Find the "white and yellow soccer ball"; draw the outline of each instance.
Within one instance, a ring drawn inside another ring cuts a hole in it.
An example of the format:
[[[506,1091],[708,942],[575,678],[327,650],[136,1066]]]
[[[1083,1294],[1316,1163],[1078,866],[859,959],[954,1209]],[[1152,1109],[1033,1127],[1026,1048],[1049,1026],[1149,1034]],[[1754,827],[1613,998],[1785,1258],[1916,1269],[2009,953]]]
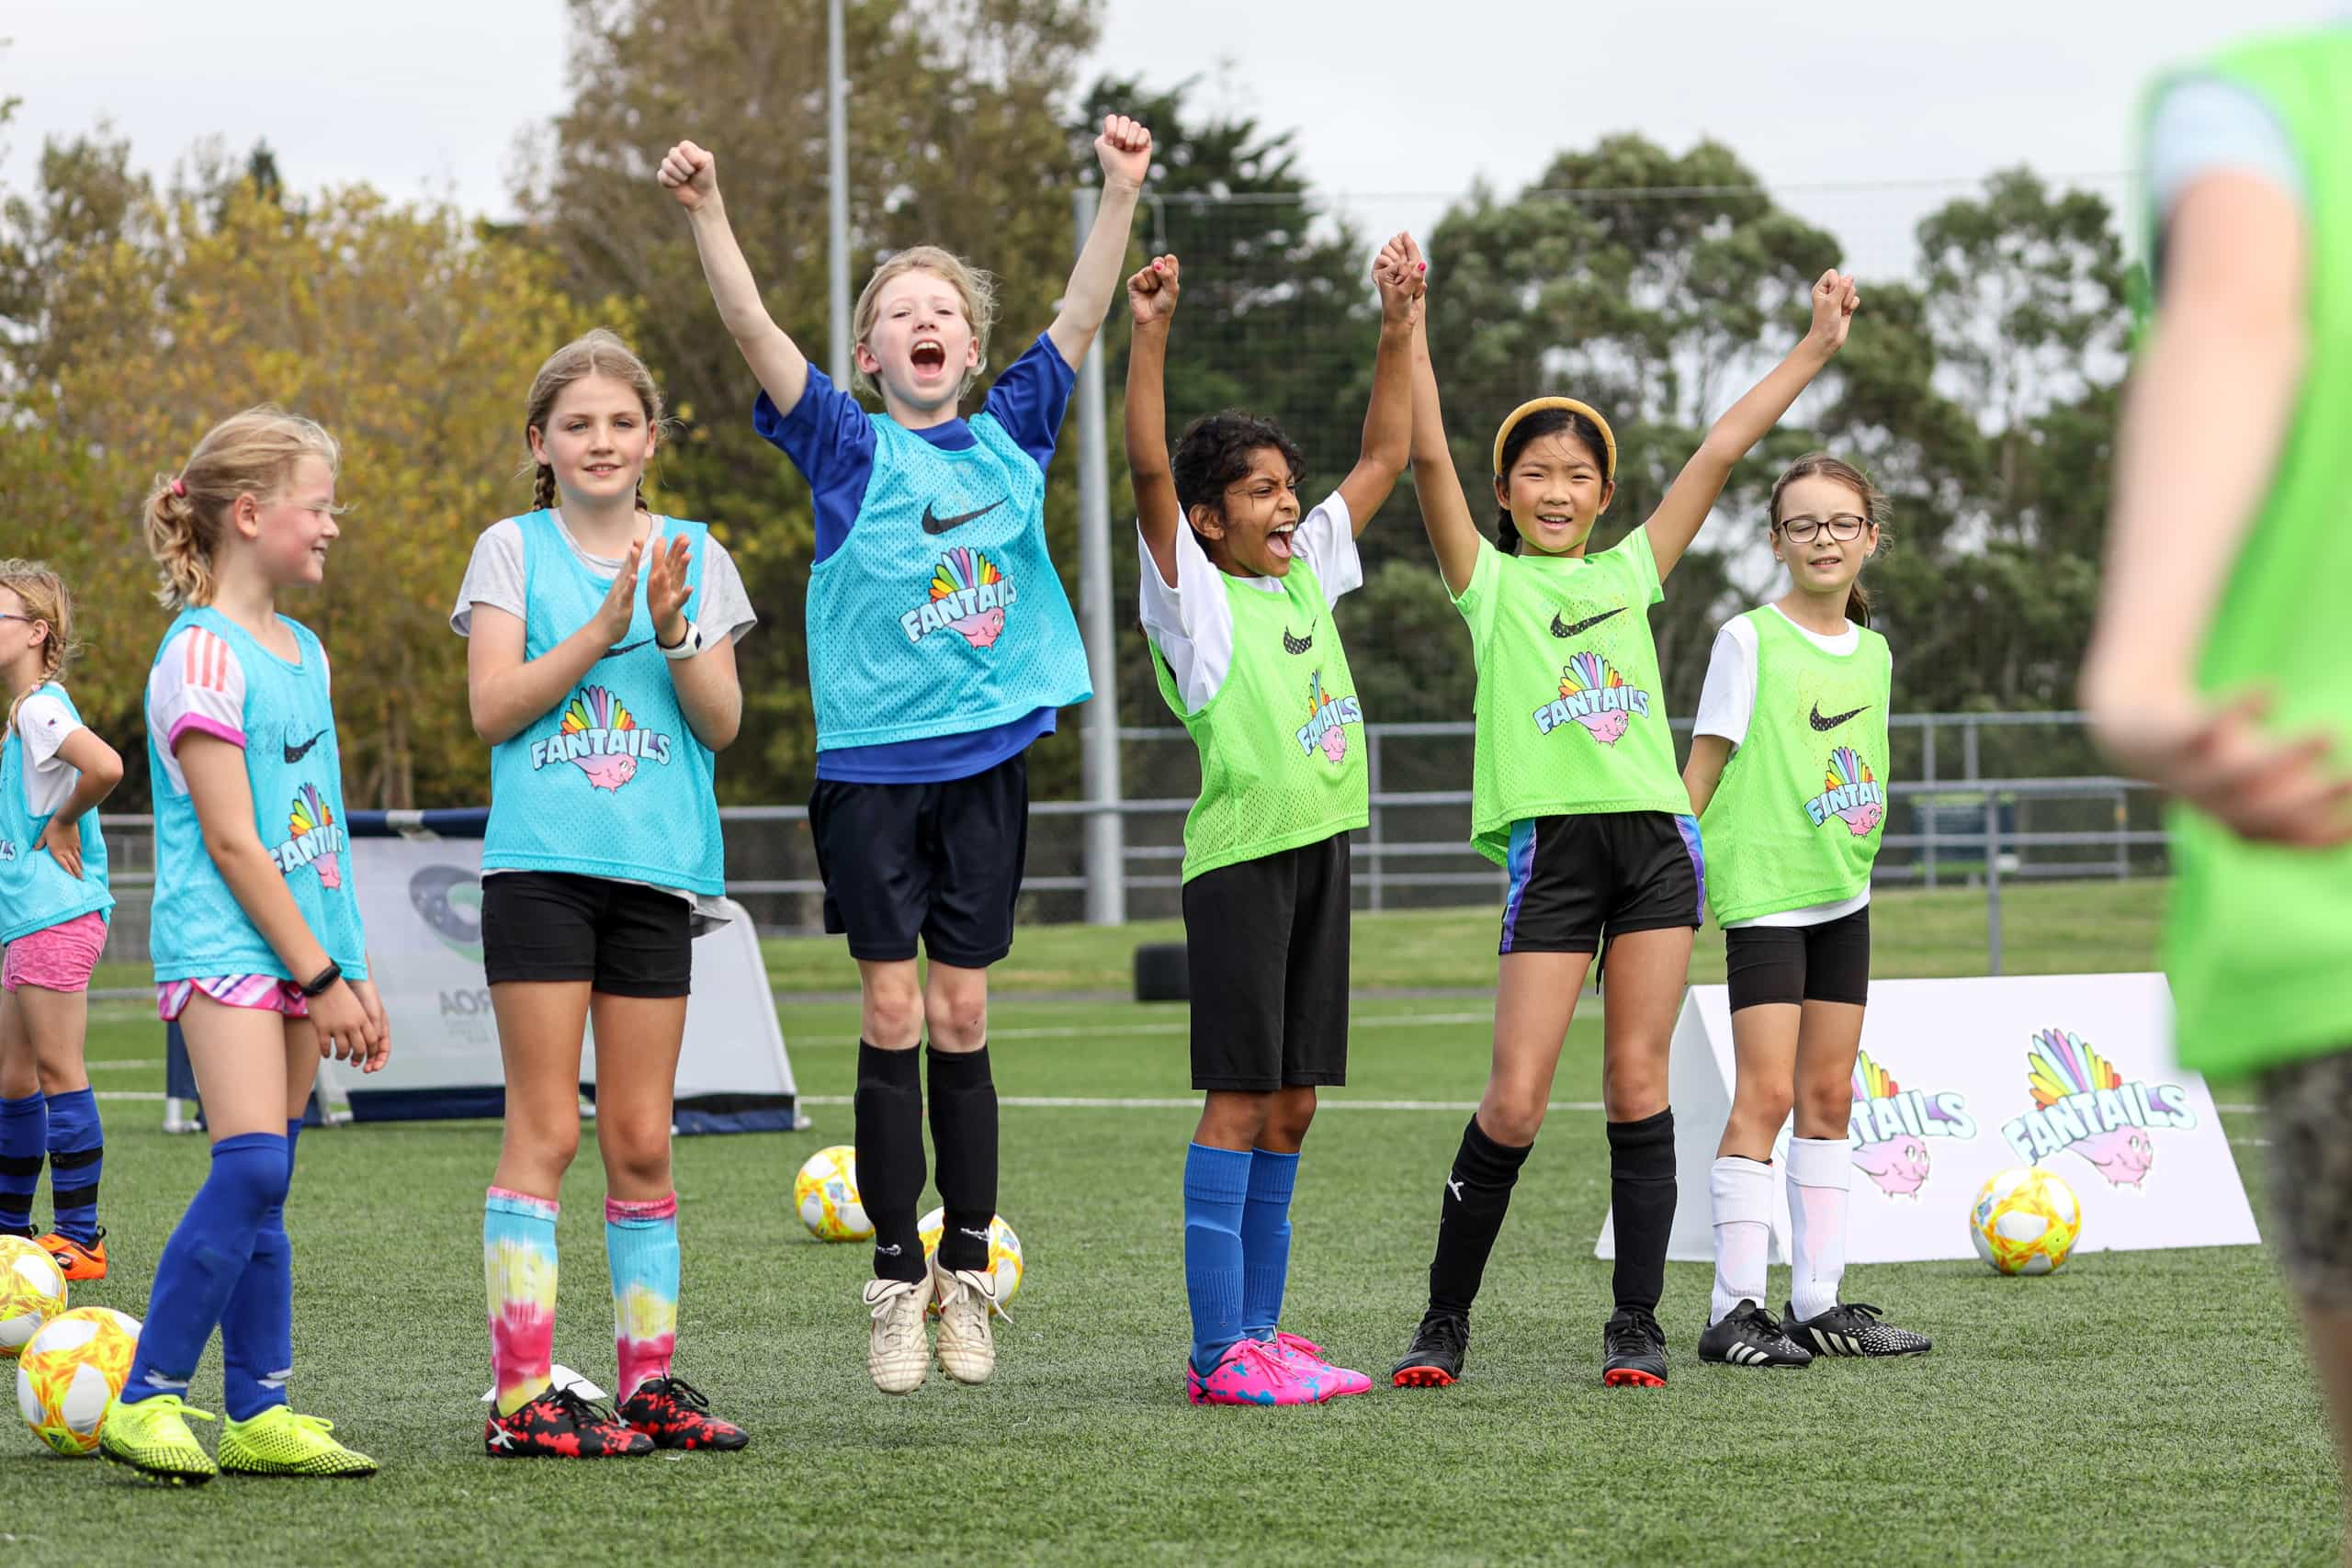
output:
[[[1000,1214],[992,1218],[989,1230],[989,1263],[996,1280],[998,1305],[1007,1303],[1019,1289],[1024,1277],[1025,1264],[1020,1238]],[[944,1226],[944,1207],[930,1212],[918,1220],[918,1231],[927,1262],[936,1254]]]
[[[811,1156],[800,1168],[794,1183],[794,1201],[802,1223],[813,1236],[827,1243],[870,1240],[875,1230],[864,1209],[858,1191],[854,1145],[843,1145],[827,1147]]]
[[[0,1359],[14,1359],[45,1325],[67,1309],[68,1289],[63,1274],[51,1255],[28,1238],[0,1235]]]
[[[95,1451],[103,1421],[129,1375],[141,1327],[139,1321],[109,1307],[82,1307],[66,1312],[47,1325],[25,1348],[18,1359],[17,1391],[19,1413],[37,1438],[61,1455],[78,1457]]]
[[[2010,1168],[1993,1177],[1984,1185],[1969,1214],[1969,1234],[1978,1254],[1992,1269],[2007,1275],[2049,1274],[2064,1264],[2079,1235],[2082,1220],[2079,1199],[2061,1177],[2037,1165]]]

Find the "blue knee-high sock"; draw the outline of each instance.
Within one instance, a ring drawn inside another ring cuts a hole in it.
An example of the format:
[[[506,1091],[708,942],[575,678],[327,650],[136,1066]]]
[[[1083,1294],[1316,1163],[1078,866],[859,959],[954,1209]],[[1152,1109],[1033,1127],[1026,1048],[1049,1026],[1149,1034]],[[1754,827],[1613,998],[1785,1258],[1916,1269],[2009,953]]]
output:
[[[253,1253],[222,1313],[220,1324],[224,1369],[224,1404],[230,1418],[244,1422],[288,1401],[285,1389],[292,1370],[292,1292],[290,1243],[283,1223],[283,1200],[266,1206],[257,1231]],[[286,1137],[288,1190],[300,1120],[288,1120]]]
[[[279,1134],[246,1134],[226,1138],[212,1146],[210,1170],[163,1250],[134,1359],[120,1399],[130,1404],[163,1393],[184,1394],[204,1348],[251,1259],[265,1214],[284,1202],[288,1167],[287,1140]]]
[[[1291,1239],[1289,1213],[1300,1155],[1257,1149],[1251,1151],[1240,1236],[1244,1265],[1244,1289],[1240,1321],[1242,1333],[1262,1340],[1271,1340],[1276,1332],[1284,1296]]]
[[[1241,1336],[1244,1258],[1241,1231],[1252,1156],[1246,1152],[1210,1148],[1195,1144],[1189,1145],[1183,1178],[1185,1277],[1193,1326],[1193,1366],[1204,1375]]]
[[[31,1209],[46,1147],[47,1110],[45,1097],[38,1091],[22,1099],[0,1099],[0,1235],[14,1235],[32,1238]]]
[[[49,1097],[47,1141],[55,1233],[86,1247],[97,1240],[97,1201],[103,1158],[103,1133],[94,1091],[86,1086],[82,1089]]]

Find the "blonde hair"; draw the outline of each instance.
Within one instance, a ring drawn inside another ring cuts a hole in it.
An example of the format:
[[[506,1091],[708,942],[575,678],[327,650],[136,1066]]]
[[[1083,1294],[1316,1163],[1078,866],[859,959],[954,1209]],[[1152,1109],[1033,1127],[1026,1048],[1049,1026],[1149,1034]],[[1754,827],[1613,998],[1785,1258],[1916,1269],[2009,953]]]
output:
[[[43,562],[18,558],[0,559],[0,588],[13,592],[31,618],[47,626],[49,634],[41,648],[42,664],[39,685],[58,680],[67,665],[79,650],[73,641],[73,608],[70,593],[62,578]],[[13,728],[17,707],[30,692],[13,693],[7,710],[7,724]]]
[[[296,465],[305,457],[320,457],[332,472],[339,462],[339,446],[334,436],[317,423],[264,403],[217,423],[197,445],[176,475],[158,474],[144,503],[144,534],[149,551],[161,569],[157,601],[170,611],[210,603],[215,592],[216,559],[227,517],[241,495],[274,499],[290,479]]]
[[[1816,451],[1799,457],[1776,479],[1770,495],[1768,514],[1771,529],[1779,529],[1783,493],[1795,480],[1815,476],[1842,484],[1852,491],[1863,502],[1863,515],[1871,527],[1879,531],[1879,544],[1885,543],[1890,508],[1886,495],[1860,468],[1825,452]],[[1850,586],[1846,615],[1857,625],[1868,625],[1872,599],[1858,576]]]
[[[531,385],[526,412],[526,469],[535,469],[534,510],[548,510],[555,506],[559,494],[553,468],[538,461],[529,449],[529,431],[539,430],[544,440],[547,423],[556,401],[567,388],[592,376],[605,376],[623,382],[637,395],[650,428],[658,428],[663,423],[662,399],[650,373],[641,359],[611,330],[598,327],[558,349],[541,366]],[[636,506],[645,509],[641,474],[636,491]]]
[[[941,247],[920,244],[896,253],[877,266],[858,298],[854,313],[854,343],[865,345],[878,318],[880,294],[889,282],[910,272],[923,271],[936,275],[956,289],[979,350],[979,365],[966,372],[958,387],[958,398],[968,392],[986,363],[989,336],[997,318],[996,278]],[[863,389],[878,394],[879,389],[862,368],[854,372],[854,381]]]

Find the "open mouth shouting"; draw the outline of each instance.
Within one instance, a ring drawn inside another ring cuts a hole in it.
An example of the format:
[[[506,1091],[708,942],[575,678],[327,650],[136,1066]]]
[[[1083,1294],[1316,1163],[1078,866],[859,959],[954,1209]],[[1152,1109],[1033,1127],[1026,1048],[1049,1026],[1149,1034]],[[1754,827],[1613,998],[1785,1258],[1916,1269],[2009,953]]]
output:
[[[918,379],[927,381],[935,379],[944,374],[947,365],[946,350],[938,337],[926,335],[915,338],[910,346],[910,361]]]
[[[1294,554],[1293,536],[1297,525],[1295,522],[1272,527],[1267,536],[1267,551],[1274,559],[1286,561],[1292,558]]]

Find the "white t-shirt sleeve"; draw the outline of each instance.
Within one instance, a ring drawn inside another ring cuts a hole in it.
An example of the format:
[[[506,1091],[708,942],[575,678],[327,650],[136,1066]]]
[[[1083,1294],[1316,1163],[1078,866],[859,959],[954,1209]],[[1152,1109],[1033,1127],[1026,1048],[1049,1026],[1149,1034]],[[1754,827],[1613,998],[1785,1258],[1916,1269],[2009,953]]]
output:
[[[1179,525],[1176,537],[1177,582],[1171,585],[1164,581],[1137,524],[1137,535],[1142,561],[1139,588],[1140,617],[1147,634],[1168,665],[1189,714],[1199,712],[1217,694],[1231,665],[1234,637],[1232,614],[1217,568],[1209,560],[1190,526]]]
[[[59,749],[72,735],[84,728],[64,703],[44,692],[28,697],[18,705],[16,728],[26,753],[25,787],[27,807],[36,816],[46,816],[57,810],[72,794],[79,771],[57,755]]]
[[[2307,206],[2307,185],[2302,167],[2277,117],[2260,98],[2234,83],[2211,77],[2187,80],[2166,91],[2149,120],[2147,161],[2149,188],[2154,211],[2166,215],[2190,185],[2199,178],[2224,170],[2249,174],[2271,182]]]
[[[1344,497],[1337,491],[1302,519],[1294,535],[1294,552],[1306,560],[1324,591],[1328,607],[1334,606],[1344,594],[1363,586],[1363,575],[1351,516]]]
[[[724,545],[715,538],[709,538],[699,583],[694,599],[695,621],[707,643],[723,637],[738,643],[756,626],[758,617],[749,599],[740,570]]]
[[[1713,643],[1699,704],[1693,733],[1724,737],[1736,749],[1743,743],[1753,716],[1758,671],[1758,649],[1753,625],[1741,616],[1723,625]]]
[[[526,614],[524,539],[519,521],[510,518],[492,525],[477,541],[450,616],[451,628],[461,637],[469,636],[471,614],[476,604],[487,604],[523,618]]]
[[[246,681],[235,652],[224,639],[200,626],[189,626],[171,640],[152,671],[147,690],[147,721],[173,791],[186,795],[187,784],[176,760],[176,745],[191,731],[209,735],[243,749],[247,741],[243,727]]]

